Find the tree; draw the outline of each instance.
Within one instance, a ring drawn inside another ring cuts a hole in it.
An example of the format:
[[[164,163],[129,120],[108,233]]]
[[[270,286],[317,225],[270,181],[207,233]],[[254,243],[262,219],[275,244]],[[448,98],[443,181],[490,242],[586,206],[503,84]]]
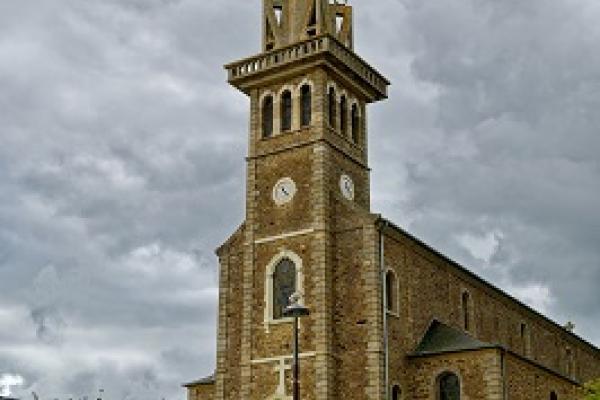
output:
[[[598,379],[587,383],[584,387],[584,393],[585,395],[584,400],[600,400],[600,379]]]

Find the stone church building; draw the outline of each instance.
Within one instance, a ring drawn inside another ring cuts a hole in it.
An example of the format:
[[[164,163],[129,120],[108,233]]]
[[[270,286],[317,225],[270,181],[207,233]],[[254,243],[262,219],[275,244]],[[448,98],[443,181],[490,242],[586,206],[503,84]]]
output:
[[[485,281],[370,209],[367,105],[386,99],[389,81],[353,51],[353,9],[343,0],[263,0],[262,53],[227,65],[228,81],[251,99],[247,165],[246,220],[217,251],[220,263],[220,285],[216,375],[187,385],[189,400],[264,400],[291,399],[292,322],[281,315],[290,295],[297,292],[311,312],[300,324],[301,393],[303,399],[526,400],[574,399],[582,383],[600,376],[600,353],[599,349]]]

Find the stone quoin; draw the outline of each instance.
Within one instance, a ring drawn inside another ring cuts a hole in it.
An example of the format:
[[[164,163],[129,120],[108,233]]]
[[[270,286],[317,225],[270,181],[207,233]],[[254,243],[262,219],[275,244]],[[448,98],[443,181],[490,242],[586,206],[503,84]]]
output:
[[[186,385],[189,400],[267,400],[291,399],[292,321],[281,316],[291,294],[297,291],[312,314],[300,321],[301,392],[303,400],[363,399],[466,400],[573,399],[584,382],[600,376],[600,351],[594,346],[485,281],[384,218],[370,211],[367,105],[386,99],[388,80],[353,52],[353,8],[345,2],[329,0],[263,0],[262,53],[227,65],[229,83],[250,97],[250,120],[245,221],[217,251],[220,264],[219,308],[216,375]]]

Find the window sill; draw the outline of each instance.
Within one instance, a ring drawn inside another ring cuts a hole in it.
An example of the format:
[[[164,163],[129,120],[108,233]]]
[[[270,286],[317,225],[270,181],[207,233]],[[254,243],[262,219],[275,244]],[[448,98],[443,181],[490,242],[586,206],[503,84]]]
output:
[[[352,140],[349,136],[345,135],[339,130],[328,125],[327,128],[330,132],[334,133],[337,136],[356,149],[362,151],[364,148],[357,143]]]
[[[280,318],[282,319],[277,319],[269,320],[265,321],[265,325],[278,325],[282,324],[293,323],[294,319],[292,318]]]
[[[388,316],[394,317],[399,319],[401,318],[399,313],[392,311],[388,310],[386,311]]]
[[[274,320],[270,320],[264,321],[264,326],[266,333],[270,333],[271,329],[272,326],[289,325],[287,324],[292,325],[294,321],[294,318],[281,318],[283,319]],[[299,319],[299,328],[301,331],[302,327],[302,319]]]
[[[290,130],[282,131],[278,133],[272,135],[268,137],[260,136],[260,140],[263,141],[267,141],[279,138],[284,136],[293,134],[302,133],[309,130],[312,126],[313,125],[308,125],[310,126],[305,126],[298,128]]]

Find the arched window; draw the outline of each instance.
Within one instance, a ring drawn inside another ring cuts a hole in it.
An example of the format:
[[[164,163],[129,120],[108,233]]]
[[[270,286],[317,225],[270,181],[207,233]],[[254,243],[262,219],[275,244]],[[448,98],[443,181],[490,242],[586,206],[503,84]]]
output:
[[[287,90],[282,93],[281,100],[281,132],[291,131],[292,113],[292,96],[291,91]]]
[[[347,123],[347,100],[345,96],[342,96],[340,102],[340,130],[343,135],[346,135]]]
[[[388,311],[391,312],[398,313],[398,291],[397,280],[395,274],[392,270],[388,270],[386,274],[386,306]]]
[[[556,392],[552,391],[550,394],[550,400],[558,400],[558,396],[557,396]]]
[[[335,90],[332,86],[329,90],[328,95],[328,110],[329,122],[329,126],[335,129],[336,127],[336,97]]]
[[[462,303],[463,325],[463,327],[465,331],[469,331],[471,327],[470,304],[471,298],[470,300],[470,295],[467,291],[463,292],[461,301]]]
[[[356,145],[359,141],[359,137],[360,121],[358,108],[357,104],[353,104],[351,110],[351,128],[352,140]]]
[[[566,375],[570,377],[573,375],[574,364],[573,353],[571,349],[567,347],[566,352]]]
[[[308,84],[301,86],[301,126],[304,127],[310,126],[311,122],[312,101],[311,97],[311,88]]]
[[[438,380],[438,391],[439,393],[438,400],[460,400],[460,382],[458,377],[456,374],[449,372],[441,374]]]
[[[273,96],[268,96],[263,100],[262,109],[262,125],[263,137],[266,138],[271,137],[273,133]]]
[[[520,331],[521,339],[523,347],[523,352],[525,356],[529,356],[530,354],[530,337],[528,325],[525,323],[521,323],[520,327]]]
[[[273,275],[273,320],[275,320],[283,318],[283,311],[290,303],[289,299],[296,291],[296,265],[288,258],[283,258],[276,266]]]
[[[401,396],[401,390],[399,385],[394,385],[392,389],[392,394],[391,399],[394,400],[400,400]]]

